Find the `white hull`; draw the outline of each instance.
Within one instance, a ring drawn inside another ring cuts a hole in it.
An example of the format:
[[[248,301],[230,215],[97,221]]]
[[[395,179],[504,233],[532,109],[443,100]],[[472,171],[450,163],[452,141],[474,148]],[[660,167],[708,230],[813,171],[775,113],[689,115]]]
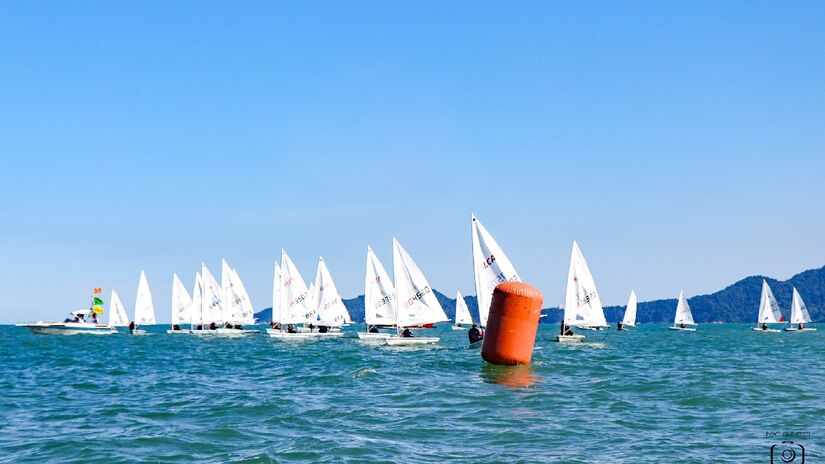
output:
[[[480,349],[482,348],[483,340],[479,340],[479,341],[472,343],[469,344],[467,349]]]
[[[28,324],[24,323],[14,325],[27,328],[34,334],[59,335],[107,335],[117,333],[117,329],[108,325],[88,323],[76,323],[72,322],[64,323],[59,323],[40,322]]]
[[[136,329],[132,331],[131,330],[131,335],[147,335],[147,332],[144,330],[140,329]]]
[[[381,341],[392,336],[392,334],[379,332],[375,333],[365,332],[357,332],[357,335],[360,340],[371,341],[377,341],[375,342]]]
[[[554,341],[561,343],[580,343],[584,341],[586,337],[583,335],[573,334],[575,335],[557,335]]]
[[[208,329],[198,330],[190,330],[189,333],[200,336],[212,337],[231,338],[249,336],[259,333],[258,330],[226,328],[217,328],[213,330]]]
[[[383,342],[390,346],[417,346],[437,343],[441,339],[437,337],[406,337],[392,336],[384,339]]]
[[[790,328],[785,328],[784,331],[791,332],[802,332],[815,331],[818,329],[814,328],[805,328],[800,330],[800,329],[792,327],[788,327]]]
[[[171,329],[166,331],[167,334],[191,334],[191,331],[187,330],[171,330]]]
[[[669,327],[669,330],[680,331],[695,332],[696,330],[696,328],[684,327],[686,328],[678,327],[671,327],[673,326]]]
[[[782,331],[778,329],[769,328],[767,329],[763,329],[759,327],[752,327],[751,330],[759,332],[774,333],[778,333]]]
[[[467,330],[468,329],[462,326],[458,326],[454,325],[450,327],[452,328],[450,329],[457,331],[463,330]]]
[[[319,340],[324,339],[339,338],[345,336],[344,332],[339,331],[322,333],[316,331],[314,332],[305,332],[289,333],[289,332],[276,329],[266,329],[266,333],[272,338],[290,340]]]

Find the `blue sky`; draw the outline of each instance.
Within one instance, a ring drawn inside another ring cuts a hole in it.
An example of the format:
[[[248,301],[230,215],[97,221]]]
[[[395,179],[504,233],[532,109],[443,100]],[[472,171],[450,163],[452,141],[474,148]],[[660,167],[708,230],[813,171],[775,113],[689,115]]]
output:
[[[780,279],[825,264],[823,178],[825,174],[825,5],[821,2],[327,2],[82,2],[0,2],[0,221],[0,322],[56,318],[86,303],[91,287],[117,288],[131,315],[140,269],[146,269],[160,321],[168,321],[173,271],[190,286],[202,259],[217,273],[222,256],[238,269],[257,309],[270,305],[273,261],[283,246],[308,280],[313,278],[318,255],[323,255],[344,297],[362,294],[366,246],[371,243],[388,268],[392,237],[396,235],[438,290],[474,294],[468,219],[473,210],[496,237],[525,280],[542,289],[546,305],[561,304],[572,239],[578,239],[606,304],[623,304],[634,287],[642,300],[712,292],[748,274],[766,274]]]

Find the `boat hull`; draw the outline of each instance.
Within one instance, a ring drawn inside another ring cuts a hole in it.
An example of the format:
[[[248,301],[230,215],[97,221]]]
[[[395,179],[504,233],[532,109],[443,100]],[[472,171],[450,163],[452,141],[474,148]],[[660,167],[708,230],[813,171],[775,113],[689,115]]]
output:
[[[320,332],[302,332],[292,333],[276,329],[266,329],[266,332],[271,338],[289,340],[316,340],[338,338],[345,336],[344,332],[338,331],[322,333]]]
[[[752,327],[751,330],[754,331],[760,332],[777,333],[781,332],[781,330],[772,328],[764,329],[757,327]]]
[[[696,332],[696,328],[684,327],[686,328],[676,327],[668,327],[669,330],[677,331]]]
[[[108,335],[117,333],[117,329],[113,327],[101,324],[79,323],[57,323],[39,322],[28,324],[15,324],[19,327],[25,327],[35,334],[48,335]]]
[[[451,329],[455,331],[467,330],[466,328],[461,326],[457,326],[453,325],[452,327],[451,325]]]
[[[384,339],[383,340],[385,344],[391,346],[418,346],[437,343],[441,339],[438,337],[404,337],[392,336]]]
[[[367,341],[371,341],[380,342],[392,336],[392,334],[379,332],[378,333],[362,332],[357,332],[357,335],[360,340]]]
[[[807,328],[801,329],[790,327],[789,328],[785,328],[784,331],[791,332],[804,332],[815,331],[818,329],[814,328]]]
[[[561,343],[581,343],[587,338],[583,335],[576,334],[572,335],[557,335],[554,341]]]

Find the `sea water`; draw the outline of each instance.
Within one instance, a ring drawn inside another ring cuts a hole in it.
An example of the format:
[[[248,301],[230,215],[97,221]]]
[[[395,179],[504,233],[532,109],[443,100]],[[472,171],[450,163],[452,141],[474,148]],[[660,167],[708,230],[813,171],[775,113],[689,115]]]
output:
[[[701,325],[695,333],[672,332],[663,325],[643,325],[630,332],[586,332],[588,343],[573,346],[553,343],[556,326],[542,325],[530,367],[498,367],[482,362],[479,350],[467,349],[466,333],[443,328],[431,330],[443,339],[431,348],[395,348],[365,345],[356,338],[300,342],[273,340],[263,334],[241,339],[210,339],[162,333],[167,327],[149,328],[157,333],[146,336],[45,336],[8,326],[0,328],[0,462],[343,462],[396,463],[400,462],[719,463],[768,463],[772,444],[791,439],[805,448],[807,462],[823,462],[825,451],[825,330],[803,333],[759,333],[744,325]]]

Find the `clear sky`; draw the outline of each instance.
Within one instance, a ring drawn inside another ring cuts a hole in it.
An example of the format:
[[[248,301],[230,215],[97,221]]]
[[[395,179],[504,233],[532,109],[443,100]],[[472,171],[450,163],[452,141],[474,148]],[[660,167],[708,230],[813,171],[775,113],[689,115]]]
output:
[[[524,279],[543,290],[546,305],[561,304],[572,239],[578,239],[606,304],[624,304],[632,287],[643,300],[712,292],[746,275],[763,274],[782,279],[825,262],[825,2],[393,2],[72,2],[0,1],[0,291],[0,322],[58,318],[87,303],[92,287],[117,288],[131,316],[139,271],[147,272],[160,322],[169,320],[172,272],[177,272],[190,287],[202,260],[217,274],[222,256],[238,269],[257,309],[271,305],[272,264],[283,246],[309,281],[322,254],[344,298],[362,294],[367,244],[390,268],[392,236],[398,238],[439,291],[473,293],[469,212],[474,211],[506,251]]]

